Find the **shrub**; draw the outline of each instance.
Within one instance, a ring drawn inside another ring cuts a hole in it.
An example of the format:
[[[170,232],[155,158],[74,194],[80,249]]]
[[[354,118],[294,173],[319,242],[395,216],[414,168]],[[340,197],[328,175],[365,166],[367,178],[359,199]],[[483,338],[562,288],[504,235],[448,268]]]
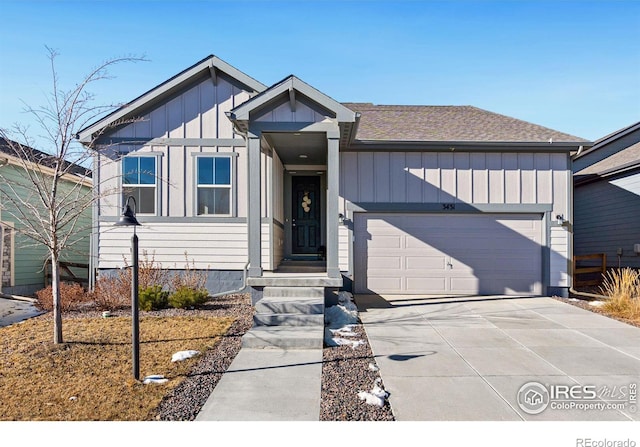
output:
[[[60,289],[61,297],[60,308],[62,312],[78,310],[92,303],[93,299],[93,294],[84,289],[83,285],[76,283],[70,283],[60,282]],[[50,285],[36,292],[37,300],[36,307],[42,310],[49,311],[53,310],[53,303],[52,286]]]
[[[617,316],[633,320],[640,320],[640,270],[634,270],[630,268],[625,268],[608,271],[604,278],[601,293],[610,298],[603,304],[603,309]]]
[[[126,266],[113,275],[99,277],[96,283],[96,287],[95,300],[98,307],[103,310],[112,310],[131,306],[131,268],[128,264],[126,259],[124,259],[124,265]],[[169,285],[168,278],[168,272],[162,269],[161,265],[155,261],[155,255],[149,256],[147,252],[143,251],[142,256],[139,262],[138,275],[138,280],[139,290],[146,290],[151,287],[158,286],[162,289]]]
[[[101,310],[115,310],[130,307],[131,303],[131,274],[130,269],[120,269],[116,274],[107,276],[98,276],[95,287],[95,304]]]
[[[160,286],[163,288],[169,285],[168,276],[168,271],[163,269],[161,264],[155,261],[155,253],[150,257],[145,249],[142,253],[142,257],[139,261],[138,278],[138,284],[140,288],[145,289],[154,286]],[[128,266],[125,259],[125,265]]]
[[[169,292],[162,290],[162,286],[156,285],[144,288],[140,288],[139,295],[139,309],[146,311],[157,310],[166,308],[168,305]]]
[[[206,272],[195,268],[195,263],[193,260],[190,266],[187,254],[185,251],[185,267],[184,271],[174,274],[171,279],[171,287],[174,292],[182,288],[189,288],[195,291],[197,291],[205,289],[207,278]]]
[[[199,290],[184,286],[181,286],[170,295],[168,299],[170,306],[176,308],[185,308],[194,307],[203,304],[207,301],[209,295],[207,289],[199,289]]]

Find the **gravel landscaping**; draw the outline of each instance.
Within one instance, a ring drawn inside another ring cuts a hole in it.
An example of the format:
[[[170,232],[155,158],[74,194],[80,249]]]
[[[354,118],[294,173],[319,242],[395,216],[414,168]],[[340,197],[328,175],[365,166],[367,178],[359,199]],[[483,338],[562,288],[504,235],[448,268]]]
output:
[[[354,348],[348,345],[324,348],[323,355],[322,384],[320,421],[393,421],[394,417],[387,399],[382,407],[375,405],[368,404],[357,396],[359,392],[369,392],[377,382],[384,388],[363,326],[359,324],[354,326],[352,330],[356,334],[354,338],[365,342]]]
[[[252,325],[252,316],[253,310],[248,295],[233,295],[214,300],[202,309],[189,311],[171,310],[158,311],[159,314],[166,315],[173,313],[202,313],[219,316],[233,316],[237,318],[226,337],[215,347],[205,353],[183,382],[163,400],[157,410],[156,419],[166,421],[193,421],[222,376],[240,350],[242,336]],[[323,348],[323,359],[320,421],[384,421],[395,420],[387,400],[382,407],[368,404],[357,396],[359,392],[370,392],[380,376],[370,365],[376,365],[368,343],[363,325],[353,325],[354,339],[365,341],[354,349],[348,345]]]

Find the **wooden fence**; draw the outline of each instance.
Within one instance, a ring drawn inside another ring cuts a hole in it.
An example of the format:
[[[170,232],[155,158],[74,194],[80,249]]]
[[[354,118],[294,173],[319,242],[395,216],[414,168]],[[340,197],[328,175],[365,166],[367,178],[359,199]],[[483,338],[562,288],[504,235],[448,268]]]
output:
[[[606,270],[606,253],[595,253],[597,254],[579,255],[573,257],[573,282],[574,286],[600,285],[602,283],[603,275]]]
[[[60,262],[60,281],[65,282],[72,282],[79,283],[85,286],[88,286],[89,278],[89,265],[85,264],[69,262]],[[52,277],[51,270],[51,262],[50,260],[46,262],[45,271],[45,287],[50,286]]]

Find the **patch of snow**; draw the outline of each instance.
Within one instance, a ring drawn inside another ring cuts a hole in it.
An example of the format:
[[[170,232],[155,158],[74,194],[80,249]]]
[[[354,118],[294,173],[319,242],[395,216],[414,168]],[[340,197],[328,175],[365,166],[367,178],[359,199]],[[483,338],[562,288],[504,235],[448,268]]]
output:
[[[373,363],[369,363],[368,368],[371,371],[375,372],[379,371],[379,368]]]
[[[350,310],[346,307],[340,304],[332,306],[325,308],[325,322],[329,327],[334,328],[341,328],[348,325],[358,323],[358,314],[357,310]]]
[[[163,384],[169,381],[162,375],[151,375],[146,377],[145,377],[143,381],[143,384]]]
[[[358,335],[353,331],[353,329],[354,325],[348,325],[341,327],[342,328],[334,329],[328,328],[330,332],[334,335],[345,337],[354,337]]]
[[[186,350],[184,351],[180,351],[173,354],[172,358],[172,362],[182,361],[200,354],[200,352],[195,350]]]
[[[359,400],[364,400],[366,404],[373,405],[380,407],[384,406],[385,399],[388,397],[388,393],[380,386],[381,379],[377,378],[372,389],[370,392],[366,392],[362,391],[358,393]]]
[[[574,298],[569,298],[568,300],[573,302],[577,302],[582,300]]]
[[[353,326],[358,323],[358,314],[357,307],[353,301],[353,295],[348,292],[342,291],[338,293],[338,300],[339,304],[325,308],[325,334],[324,341],[327,346],[334,346],[349,345],[354,349],[363,344],[364,340],[355,340],[344,337],[354,337],[358,335],[353,331]]]
[[[603,305],[606,303],[603,301],[589,301],[589,304],[592,306],[598,307]]]
[[[353,295],[349,292],[344,291],[340,291],[339,293],[338,291],[338,303],[350,311],[355,311],[357,314],[357,307],[353,301]]]

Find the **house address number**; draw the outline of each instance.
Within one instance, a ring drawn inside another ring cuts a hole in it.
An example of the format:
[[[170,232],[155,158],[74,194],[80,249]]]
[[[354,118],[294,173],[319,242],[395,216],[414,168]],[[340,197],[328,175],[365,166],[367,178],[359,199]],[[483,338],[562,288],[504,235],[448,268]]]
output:
[[[442,206],[442,210],[448,211],[449,210],[455,210],[455,203],[443,203]]]

